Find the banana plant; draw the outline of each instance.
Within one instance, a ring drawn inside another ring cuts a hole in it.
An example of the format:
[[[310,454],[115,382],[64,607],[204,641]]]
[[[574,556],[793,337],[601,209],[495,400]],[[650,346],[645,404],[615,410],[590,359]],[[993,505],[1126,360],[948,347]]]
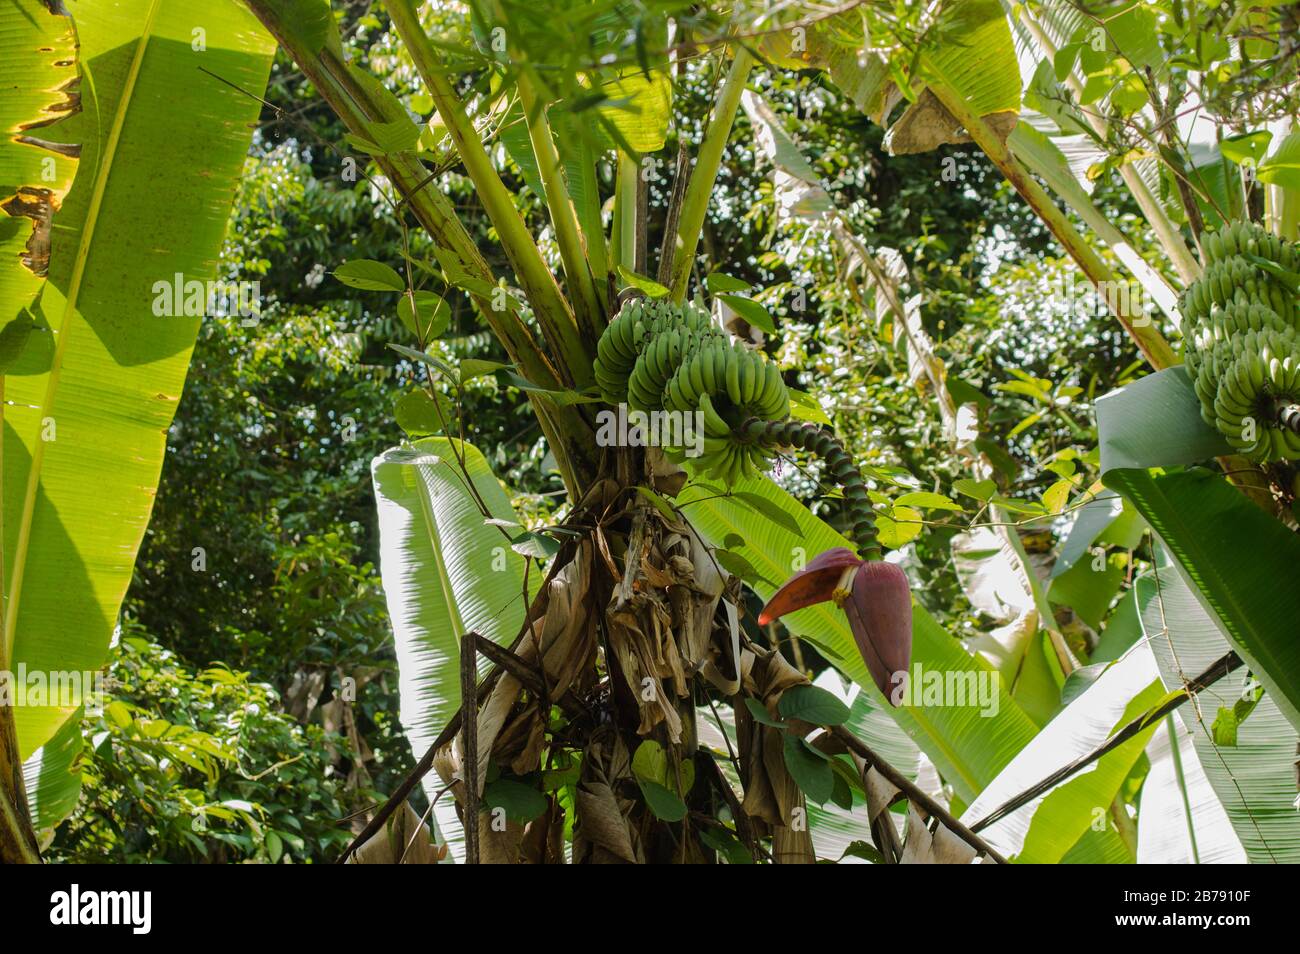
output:
[[[5,392],[3,484],[5,606],[0,670],[32,673],[68,690],[0,709],[0,727],[14,743],[0,746],[0,779],[11,781],[21,758],[34,829],[46,832],[76,800],[81,707],[95,702],[94,675],[104,664],[156,491],[168,429],[177,405],[215,263],[274,46],[244,7],[228,0],[208,5],[200,16],[177,0],[134,0],[112,5],[78,2],[54,5],[20,0],[2,11],[3,69],[22,71],[5,87],[25,91],[5,100],[0,158],[0,201],[18,228],[7,230],[1,280],[6,310],[0,322]],[[34,839],[10,839],[11,824],[22,821],[22,792],[0,783],[5,812],[4,859],[36,860]]]
[[[765,57],[721,17],[687,18],[687,4],[667,4],[631,23],[620,4],[470,3],[465,17],[421,14],[410,0],[380,4],[433,114],[413,117],[395,93],[343,57],[334,15],[324,0],[247,0],[247,4],[330,105],[391,188],[392,206],[434,237],[437,261],[413,262],[406,276],[364,261],[339,266],[341,281],[377,280],[413,316],[430,294],[465,293],[505,349],[511,367],[491,369],[527,394],[570,496],[562,524],[523,532],[484,489],[481,458],[469,450],[420,464],[430,445],[397,448],[376,462],[376,488],[384,518],[384,583],[400,645],[438,644],[439,674],[402,675],[418,705],[403,711],[420,764],[444,836],[464,860],[552,860],[570,832],[573,860],[696,860],[716,856],[809,863],[817,854],[807,831],[808,803],[864,793],[870,771],[884,772],[911,803],[948,826],[973,857],[988,847],[845,727],[846,713],[746,625],[742,583],[773,599],[762,624],[787,612],[791,632],[815,632],[837,665],[908,731],[967,803],[1032,739],[1036,725],[1000,687],[996,675],[954,641],[908,595],[903,570],[883,557],[870,498],[853,462],[829,432],[792,417],[788,391],[776,365],[721,331],[704,303],[711,292],[760,327],[766,318],[723,277],[702,284],[698,252],[718,171],[748,84]],[[500,580],[465,571],[504,528],[514,553],[547,559],[546,579],[526,607],[475,624],[447,610]],[[793,446],[823,457],[844,491],[844,537],[757,474],[773,456]],[[609,436],[606,405],[645,415],[697,413],[702,429],[699,459],[671,440],[666,454]],[[472,181],[509,271],[496,275],[437,186],[437,171],[451,165]],[[986,688],[984,707],[934,708],[898,689],[910,661]],[[674,126],[681,146],[658,255],[649,247],[644,184]],[[713,100],[695,142],[671,100],[674,76],[688,70],[713,81]],[[731,753],[704,750],[694,696],[703,691],[732,712]],[[409,321],[419,348],[399,348],[416,366],[458,385],[468,370],[443,367],[423,351],[433,335]],[[544,209],[541,223],[525,218],[505,183],[503,161],[518,173]],[[764,535],[798,525],[819,558],[800,569],[797,538]],[[436,520],[436,500],[464,493],[462,521]],[[483,655],[495,662],[483,679],[467,678]],[[362,834],[368,838],[391,814],[387,806]],[[459,646],[460,680],[450,668],[452,646]],[[455,433],[454,411],[441,424]]]
[[[431,115],[414,117],[396,93],[347,58],[327,0],[245,0],[347,127],[348,145],[369,154],[395,210],[431,234],[437,260],[412,262],[404,276],[377,263],[349,262],[336,272],[341,281],[392,291],[420,348],[401,348],[414,365],[458,385],[468,372],[431,359],[421,306],[454,289],[466,294],[508,355],[510,367],[490,369],[527,394],[570,497],[561,525],[524,531],[489,490],[481,457],[454,440],[428,461],[429,445],[395,449],[375,464],[381,512],[406,514],[385,533],[385,585],[401,645],[436,645],[437,668],[408,681],[420,704],[404,712],[420,768],[362,833],[369,837],[423,776],[445,837],[467,861],[554,861],[570,852],[575,861],[816,860],[817,842],[807,834],[808,803],[870,804],[874,770],[972,852],[1001,860],[999,848],[1046,861],[1133,858],[1132,831],[1090,836],[1086,806],[1112,804],[1157,725],[1103,756],[1098,769],[1040,798],[985,841],[847,730],[848,713],[743,624],[742,583],[770,601],[758,624],[776,622],[818,647],[912,738],[950,786],[953,807],[986,806],[1026,784],[1043,747],[1085,750],[1135,711],[1150,712],[1162,693],[1148,656],[1115,664],[1037,736],[1039,724],[1004,690],[991,667],[953,640],[906,593],[904,570],[884,556],[872,495],[834,435],[803,422],[777,367],[712,321],[708,293],[760,330],[771,318],[698,254],[721,159],[752,80],[766,68],[821,68],[872,119],[890,123],[888,142],[896,152],[922,151],[969,138],[984,150],[1098,288],[1114,286],[1121,277],[1031,173],[1037,172],[1174,316],[1172,283],[1138,255],[1068,176],[1056,145],[1017,128],[1025,92],[1011,24],[998,0],[812,15],[791,7],[749,23],[672,2],[632,20],[619,3],[565,4],[475,0],[463,16],[439,10],[423,17],[412,0],[381,3]],[[546,561],[546,578],[535,595],[512,574],[521,610],[472,623],[453,610],[493,579],[464,571],[502,530],[513,554]],[[843,487],[842,534],[810,514],[758,472],[793,447],[826,459],[828,477]],[[639,414],[642,429],[659,415],[696,414],[702,430],[698,455],[684,455],[685,434],[650,452],[608,431],[610,406]],[[508,269],[498,276],[438,186],[438,173],[452,165],[472,181]],[[909,663],[988,686],[987,706],[947,708],[895,689]],[[649,247],[645,181],[675,127],[680,148],[658,255]],[[1174,368],[1179,357],[1156,323],[1126,296],[1105,299],[1153,369]],[[707,116],[678,117],[671,102],[675,76],[705,77],[714,92]],[[700,744],[698,692],[732,712],[723,752]],[[1290,661],[1258,620],[1228,621],[1266,669]],[[1181,279],[1192,275],[1165,208],[1143,205]],[[544,216],[530,221],[506,186],[505,162],[536,196]],[[1228,472],[1260,497],[1261,471],[1219,452]],[[1216,572],[1197,579],[1223,610],[1238,608]],[[1152,508],[1123,488],[1175,551],[1178,524],[1155,525]],[[1135,169],[1120,172],[1140,202],[1154,194]],[[443,501],[458,500],[456,521],[436,519],[434,485]],[[1030,595],[1050,633],[1048,595],[1030,580]],[[1290,675],[1273,672],[1270,689],[1289,705]],[[881,858],[899,847],[868,817]],[[1181,195],[1195,243],[1197,210]],[[1061,642],[1057,662],[1067,674],[1075,665]]]

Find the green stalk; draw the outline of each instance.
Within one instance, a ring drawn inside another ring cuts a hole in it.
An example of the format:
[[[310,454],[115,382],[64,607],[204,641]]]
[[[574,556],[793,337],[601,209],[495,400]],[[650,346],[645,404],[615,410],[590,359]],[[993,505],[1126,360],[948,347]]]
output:
[[[593,357],[580,334],[575,318],[515,204],[511,194],[497,174],[478,133],[446,76],[442,72],[436,49],[421,27],[413,0],[384,0],[384,5],[438,111],[495,229],[520,284],[531,305],[566,383],[584,387],[592,382],[591,362]]]
[[[0,863],[40,863],[38,843],[31,825],[23,776],[21,755],[18,749],[13,705],[0,705]],[[11,672],[12,637],[4,619],[7,599],[0,595],[0,673]],[[3,424],[3,411],[4,377],[0,375],[0,430]],[[0,549],[0,593],[3,593],[4,569],[3,553]],[[0,538],[3,538],[2,518],[0,520]]]
[[[724,150],[732,128],[746,82],[754,63],[752,55],[743,47],[738,47],[708,123],[682,206],[673,254],[673,264],[669,286],[672,300],[680,303],[685,299],[697,247]]]
[[[865,482],[854,460],[834,434],[817,425],[788,419],[778,421],[749,418],[735,432],[742,439],[770,447],[794,446],[815,454],[825,462],[828,474],[839,484],[843,491],[850,521],[849,536],[857,546],[859,556],[865,560],[879,560],[882,554],[874,515]]]
[[[537,94],[531,75],[525,69],[517,76],[517,85],[552,224],[555,231],[567,282],[577,297],[576,313],[582,334],[592,342],[597,340],[606,322],[588,263],[583,233],[564,176],[560,157],[547,116],[546,107]]]
[[[1177,726],[1173,712],[1165,716],[1176,780],[1183,804],[1193,864],[1201,864],[1187,782],[1182,761]]]
[[[382,102],[363,87],[331,49],[314,50],[297,31],[297,24],[283,11],[283,4],[268,0],[245,0],[249,8],[275,38],[351,133],[368,136],[369,122],[407,118],[387,113]],[[425,231],[465,274],[483,285],[496,285],[491,269],[445,195],[429,183],[429,172],[413,152],[376,157],[376,161]],[[598,471],[594,429],[578,405],[560,406],[543,395],[532,391],[529,395],[543,432],[556,456],[566,487],[572,492],[590,483]],[[492,332],[522,376],[544,388],[557,389],[567,386],[562,376],[528,326],[511,309],[493,310],[490,297],[478,291],[470,294]]]
[[[1122,179],[1137,202],[1162,248],[1174,266],[1184,284],[1189,284],[1200,275],[1201,267],[1184,241],[1180,232],[1131,163],[1123,163],[1119,170]],[[1033,17],[1022,8],[1020,18],[1045,56],[1054,60],[1057,54],[1057,48]],[[1098,136],[1105,140],[1109,133],[1109,127],[1104,117],[1094,111],[1081,107],[1081,111]],[[1065,81],[1077,98],[1081,96],[1084,88],[1072,70]]]
[[[637,248],[638,168],[634,156],[618,151],[614,225],[616,240],[616,263],[632,273],[636,270]]]
[[[1105,294],[1106,288],[1115,288],[1116,276],[1074,227],[1065,214],[1011,152],[1008,147],[970,106],[964,98],[936,75],[936,81],[930,83],[931,90],[976,143],[997,166],[1053,234],[1100,293],[1153,368],[1161,370],[1179,363],[1173,348],[1147,316],[1133,308],[1127,296]]]
[[[1161,370],[1181,363],[1170,344],[1147,317],[1133,311],[1125,296],[1105,294],[1104,289],[1116,280],[1114,274],[1079,233],[1043,189],[962,96],[949,87],[927,62],[927,66],[934,79],[929,88],[1016,189],[1062,245],[1090,281],[1103,293],[1102,297],[1153,368]],[[1230,455],[1218,459],[1230,481],[1263,509],[1274,512],[1267,478],[1259,468],[1240,456]]]

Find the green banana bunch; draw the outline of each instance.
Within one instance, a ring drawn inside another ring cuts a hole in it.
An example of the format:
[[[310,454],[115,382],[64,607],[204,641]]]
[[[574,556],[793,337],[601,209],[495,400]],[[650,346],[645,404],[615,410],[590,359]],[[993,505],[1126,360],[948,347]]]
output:
[[[747,420],[780,421],[789,417],[789,394],[776,365],[763,354],[734,341],[712,323],[709,313],[695,304],[676,305],[668,301],[634,299],[627,302],[600,337],[593,371],[603,399],[612,404],[624,402],[632,409],[648,412],[659,411],[700,412],[704,427],[703,454],[696,464],[731,485],[757,469],[762,469],[772,452],[766,447],[738,436],[737,427]]]
[[[604,332],[598,343],[594,371],[598,387],[607,402],[617,404],[628,400],[629,379],[639,358],[649,341],[670,330],[691,335],[723,334],[715,328],[707,311],[693,304],[678,305],[661,300],[632,299],[626,303]]]
[[[1297,313],[1296,289],[1300,287],[1300,256],[1295,247],[1252,222],[1235,222],[1202,237],[1206,263],[1202,275],[1182,294],[1182,309],[1186,367],[1199,400],[1203,419],[1222,433],[1230,445],[1249,458],[1260,462],[1300,458],[1300,433],[1287,424],[1296,418],[1285,411],[1300,401],[1300,317]]]
[[[632,409],[649,413],[660,411],[698,414],[703,427],[702,453],[692,466],[732,487],[743,477],[763,468],[778,448],[794,446],[819,455],[826,464],[828,476],[843,487],[850,534],[863,561],[879,561],[881,549],[866,483],[849,453],[829,430],[790,419],[790,396],[776,365],[760,351],[750,350],[714,326],[707,311],[695,305],[637,299],[628,301],[606,328],[598,343],[594,372],[603,399],[612,404],[626,403]]]

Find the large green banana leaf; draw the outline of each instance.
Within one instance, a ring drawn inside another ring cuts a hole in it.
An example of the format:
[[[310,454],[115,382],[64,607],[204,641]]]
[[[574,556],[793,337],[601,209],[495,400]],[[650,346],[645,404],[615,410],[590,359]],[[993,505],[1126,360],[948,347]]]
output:
[[[1184,368],[1178,366],[1146,377],[1101,399],[1097,404],[1103,482],[1126,497],[1158,535],[1194,585],[1194,590],[1290,721],[1300,728],[1300,641],[1295,640],[1294,623],[1300,616],[1300,587],[1278,584],[1295,580],[1300,562],[1300,538],[1251,502],[1223,478],[1201,469],[1163,474],[1151,469],[1182,466],[1230,451],[1220,436],[1202,421],[1197,400]]]
[[[1150,709],[1165,696],[1151,651],[1141,644],[1112,665],[1045,728],[982,793],[961,818],[967,824],[975,823],[1010,798],[1026,790],[1052,772],[1093,751],[1122,726]],[[1057,863],[1099,818],[1105,823],[1105,815],[1155,729],[1151,727],[1113,749],[1090,766],[980,833],[995,847],[1022,862]]]
[[[1300,538],[1254,504],[1221,477],[1201,469],[1155,476],[1148,470],[1126,469],[1109,471],[1103,480],[1126,495],[1155,531],[1193,585],[1193,592],[1229,638],[1292,726],[1300,727],[1300,640],[1296,640],[1296,621],[1300,619],[1300,588],[1295,585],[1300,565]]]
[[[1245,863],[1247,856],[1224,809],[1207,777],[1196,750],[1193,733],[1171,713],[1157,729],[1147,750],[1151,766],[1142,787],[1138,823],[1137,862],[1145,864]]]
[[[1102,473],[1117,469],[1183,466],[1233,452],[1231,448],[1217,431],[1205,423],[1201,416],[1199,402],[1185,367],[1180,365],[1144,377],[1099,399],[1097,405]]]
[[[199,319],[155,315],[155,282],[214,279],[224,229],[274,48],[271,40],[236,0],[213,0],[197,18],[191,4],[177,0],[66,3],[77,29],[80,109],[41,131],[41,138],[80,156],[76,179],[53,220],[48,278],[33,309],[34,325],[22,351],[7,367],[3,463],[6,624],[14,665],[43,673],[93,671],[102,667],[156,490],[169,426],[181,392]],[[84,701],[75,690],[55,705],[21,705],[16,713],[19,747],[26,758],[46,744]],[[10,3],[0,13],[5,24],[26,12]],[[65,771],[61,784],[76,785],[76,779]],[[59,803],[48,791],[43,803]]]
[[[401,721],[416,759],[422,756],[460,706],[459,643],[467,631],[507,644],[518,634],[525,616],[525,558],[513,551],[499,528],[489,524],[468,489],[448,438],[427,438],[409,446],[390,449],[372,462],[380,535],[382,580],[394,633],[400,677]],[[482,454],[471,445],[456,442],[473,486],[494,519],[515,520],[511,504]],[[456,858],[461,856],[463,835],[448,797],[434,805],[439,832]],[[432,801],[443,786],[435,775],[426,776],[426,789]]]
[[[883,700],[858,652],[843,613],[831,603],[806,608],[782,620],[792,632],[826,646],[840,658],[832,660],[843,673],[868,690],[876,704],[884,708],[935,764],[963,802],[970,802],[1035,735],[1037,728],[997,678],[988,683],[993,692],[988,707],[905,705],[893,709]],[[745,543],[728,548],[739,554],[767,580],[746,580],[765,599],[790,575],[798,558],[810,559],[824,550],[849,545],[847,540],[765,477],[742,480],[734,490],[763,497],[798,523],[799,533],[777,524],[736,497],[719,497],[701,485],[688,485],[677,498],[684,514],[708,544],[722,548],[729,534],[739,535]],[[973,657],[915,601],[913,609],[913,666],[940,673],[970,673],[987,680],[995,673],[984,661]]]
[[[1241,670],[1215,683],[1177,711],[1178,723],[1190,735],[1202,768],[1251,862],[1300,863],[1300,813],[1296,809],[1295,764],[1298,734],[1279,709],[1271,691],[1266,691],[1252,713],[1238,726],[1236,746],[1215,746],[1210,735],[1219,707],[1232,708],[1240,696],[1246,678]],[[1136,585],[1144,634],[1157,660],[1166,688],[1178,688],[1234,648],[1224,630],[1198,599],[1184,575],[1165,558],[1157,575],[1148,573]],[[1213,860],[1213,834],[1204,827],[1210,817],[1197,812],[1193,803],[1201,861]]]

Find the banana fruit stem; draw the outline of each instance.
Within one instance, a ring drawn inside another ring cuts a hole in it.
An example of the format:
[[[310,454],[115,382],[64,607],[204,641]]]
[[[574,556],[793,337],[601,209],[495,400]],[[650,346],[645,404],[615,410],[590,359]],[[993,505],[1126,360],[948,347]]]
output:
[[[850,520],[850,536],[863,560],[879,560],[882,555],[874,515],[864,479],[859,469],[839,439],[830,432],[816,425],[789,420],[775,421],[749,417],[737,430],[739,438],[771,447],[794,446],[815,454],[825,461],[828,473],[843,489]]]
[[[1275,418],[1280,426],[1290,430],[1296,434],[1300,434],[1300,404],[1279,400],[1274,405]]]

